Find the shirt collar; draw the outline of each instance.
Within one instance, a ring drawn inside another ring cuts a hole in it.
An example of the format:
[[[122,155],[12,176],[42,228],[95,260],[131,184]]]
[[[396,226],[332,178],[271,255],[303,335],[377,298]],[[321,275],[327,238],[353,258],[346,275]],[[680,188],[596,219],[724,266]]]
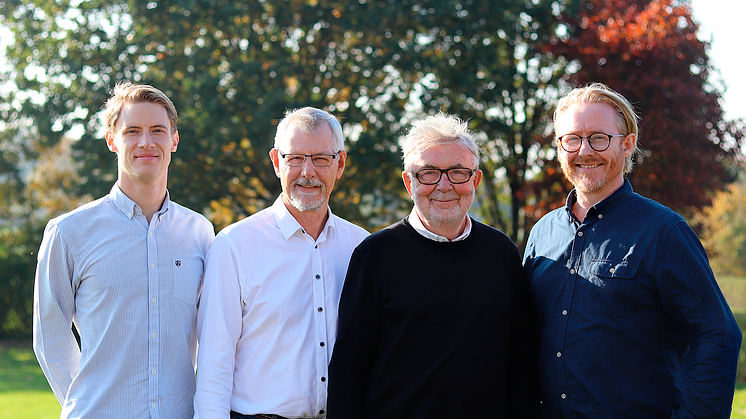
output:
[[[414,206],[408,218],[409,224],[419,233],[423,236],[429,239],[440,242],[449,242],[450,240],[445,237],[432,232],[427,229],[421,221],[419,217],[416,213]],[[466,226],[463,233],[452,241],[461,241],[467,238],[471,231],[472,225],[470,217],[466,216]]]
[[[142,214],[141,207],[131,199],[122,191],[118,185],[118,182],[115,182],[110,191],[109,196],[114,204],[127,218],[131,219],[138,214]],[[166,189],[166,196],[160,210],[155,214],[160,214],[166,212],[169,208],[171,204],[169,191]]]
[[[592,206],[588,211],[588,215],[603,214],[607,212],[631,196],[633,192],[630,181],[626,178],[624,178],[624,184],[608,197]],[[568,195],[566,202],[565,209],[572,218],[576,218],[573,211],[573,207],[577,199],[577,194],[576,189],[572,189]]]
[[[304,231],[303,227],[300,224],[289,211],[285,205],[282,198],[282,193],[273,203],[271,210],[278,226],[285,239],[287,240],[299,231]],[[327,236],[332,237],[336,222],[336,218],[327,204],[328,218],[326,224],[322,231],[322,236],[325,231]],[[320,235],[318,239],[322,239]]]

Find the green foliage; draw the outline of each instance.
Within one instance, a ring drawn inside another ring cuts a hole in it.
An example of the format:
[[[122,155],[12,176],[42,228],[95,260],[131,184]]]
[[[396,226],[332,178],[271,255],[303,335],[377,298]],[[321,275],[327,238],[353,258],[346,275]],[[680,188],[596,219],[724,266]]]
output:
[[[703,229],[702,239],[710,257],[713,270],[721,275],[746,275],[746,209],[746,177],[742,176],[741,182],[730,184],[728,188],[715,194],[711,205],[703,209],[697,216],[697,220]]]

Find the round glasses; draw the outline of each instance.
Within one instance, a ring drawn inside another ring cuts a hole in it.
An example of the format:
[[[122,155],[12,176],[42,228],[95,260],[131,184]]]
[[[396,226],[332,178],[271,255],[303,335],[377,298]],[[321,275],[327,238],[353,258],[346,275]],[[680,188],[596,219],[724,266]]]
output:
[[[444,173],[445,173],[449,181],[453,184],[460,184],[468,182],[473,174],[473,170],[466,168],[437,169],[435,168],[425,168],[427,169],[422,169],[415,172],[411,172],[420,183],[424,185],[434,185],[439,183]]]
[[[305,162],[307,157],[310,157],[314,166],[321,167],[327,167],[331,166],[334,160],[339,154],[339,152],[332,154],[315,154],[311,155],[303,154],[285,154],[281,152],[278,152],[288,166],[295,167],[302,166]]]
[[[586,137],[582,137],[576,134],[568,134],[557,137],[557,139],[564,150],[569,153],[577,152],[581,148],[583,139],[586,139],[590,147],[597,152],[602,152],[609,148],[612,138],[617,137],[623,137],[627,136],[623,134],[613,135],[602,133],[593,133]]]

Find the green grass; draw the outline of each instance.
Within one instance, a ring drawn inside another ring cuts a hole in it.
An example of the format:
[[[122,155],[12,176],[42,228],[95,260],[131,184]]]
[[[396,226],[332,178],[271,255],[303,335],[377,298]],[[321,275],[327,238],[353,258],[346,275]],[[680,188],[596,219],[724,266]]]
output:
[[[58,419],[60,412],[60,407],[44,377],[28,342],[4,343],[0,342],[0,419],[13,418]],[[746,336],[746,277],[723,276],[718,279],[719,284],[731,307],[742,330]],[[732,419],[746,419],[746,341],[742,346],[739,362],[739,381],[736,386],[733,405]]]
[[[0,343],[0,419],[21,418],[55,419],[59,417],[61,409],[38,365],[29,343],[12,342],[10,343]]]

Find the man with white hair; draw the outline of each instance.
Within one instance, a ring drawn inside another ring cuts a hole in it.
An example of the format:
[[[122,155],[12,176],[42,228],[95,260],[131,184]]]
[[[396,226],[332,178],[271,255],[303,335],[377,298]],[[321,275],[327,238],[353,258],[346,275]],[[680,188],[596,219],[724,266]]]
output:
[[[326,413],[328,365],[336,334],[338,302],[351,253],[368,232],[332,214],[328,204],[335,182],[343,174],[346,159],[341,126],[335,117],[322,110],[306,107],[287,114],[278,126],[274,147],[269,154],[283,191],[272,206],[225,228],[219,233],[209,251],[197,323],[199,346],[195,418],[303,418],[324,417]]]
[[[416,122],[403,143],[404,170],[401,176],[414,204],[411,215],[364,240],[353,253],[340,302],[339,331],[330,368],[329,419],[378,418],[521,418],[530,417],[535,409],[535,330],[518,249],[506,235],[469,217],[468,212],[483,174],[478,168],[479,150],[465,122],[453,116],[438,114]]]

